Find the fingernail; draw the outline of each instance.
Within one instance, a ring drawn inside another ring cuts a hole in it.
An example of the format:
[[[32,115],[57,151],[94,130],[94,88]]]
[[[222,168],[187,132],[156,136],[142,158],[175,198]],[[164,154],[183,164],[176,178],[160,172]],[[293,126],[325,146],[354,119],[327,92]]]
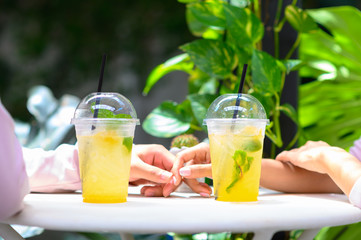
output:
[[[162,172],[160,176],[161,178],[161,179],[165,180],[170,178],[172,175],[172,173],[170,172],[165,171],[163,172]]]
[[[202,193],[198,193],[203,197],[205,197],[209,198],[210,196],[210,194],[209,193],[201,192]]]
[[[188,167],[184,167],[180,169],[179,172],[180,175],[186,177],[186,176],[190,176],[191,174],[191,169]]]
[[[171,181],[169,182],[174,185],[175,185],[177,181],[176,177],[174,176],[173,176]]]

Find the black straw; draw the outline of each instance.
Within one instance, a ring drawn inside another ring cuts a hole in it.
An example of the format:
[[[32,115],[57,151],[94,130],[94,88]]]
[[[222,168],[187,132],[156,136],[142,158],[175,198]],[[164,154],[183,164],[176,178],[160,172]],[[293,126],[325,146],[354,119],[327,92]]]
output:
[[[104,72],[105,64],[107,56],[106,54],[103,54],[101,67],[97,90],[98,94],[101,92],[102,88]],[[100,98],[97,98],[96,101],[94,113],[94,116],[92,117],[97,118],[98,116],[98,108],[96,106],[100,104]],[[96,129],[95,128],[94,124],[92,127],[92,130]]]
[[[247,70],[248,64],[244,64],[241,77],[241,80],[238,91],[238,97],[237,97],[235,106],[238,107],[240,104],[240,102],[244,84]],[[237,107],[234,111],[233,117],[234,119],[237,118],[238,110],[238,108]]]
[[[105,64],[107,56],[106,54],[103,54],[101,68],[99,79],[98,83],[98,87],[97,92],[101,92],[103,80],[104,72]]]

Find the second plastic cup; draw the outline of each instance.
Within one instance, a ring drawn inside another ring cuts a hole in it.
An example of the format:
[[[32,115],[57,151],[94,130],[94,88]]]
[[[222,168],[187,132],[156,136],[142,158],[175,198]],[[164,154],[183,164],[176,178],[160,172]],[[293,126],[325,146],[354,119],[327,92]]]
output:
[[[134,133],[136,124],[140,124],[135,111],[130,101],[123,96],[117,93],[92,93],[83,99],[76,110],[72,121],[75,125],[77,139],[78,141],[80,174],[82,182],[82,194],[84,202],[93,203],[117,203],[126,202],[128,193],[128,188],[130,169],[131,155]]]
[[[210,149],[212,165],[212,173],[215,199],[219,201],[240,202],[244,202],[257,201],[259,187],[264,136],[265,134],[265,127],[268,122],[264,109],[260,102],[252,96],[247,94],[227,94],[219,97],[212,103],[207,112],[207,118],[203,121],[207,126],[210,145]]]

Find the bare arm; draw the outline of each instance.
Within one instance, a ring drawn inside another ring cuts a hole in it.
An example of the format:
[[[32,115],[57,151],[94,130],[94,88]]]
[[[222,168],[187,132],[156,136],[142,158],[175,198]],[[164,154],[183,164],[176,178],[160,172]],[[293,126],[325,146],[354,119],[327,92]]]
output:
[[[323,174],[307,170],[296,166],[288,162],[284,162],[278,161],[271,159],[263,159],[262,161],[261,178],[260,182],[261,186],[266,188],[283,192],[302,193],[326,193],[328,192],[333,193],[340,193],[342,192],[338,186],[334,182],[327,174]]]
[[[295,165],[311,171],[323,174],[327,174],[348,197],[355,183],[361,176],[361,162],[349,153],[342,149],[337,147],[332,147],[325,143],[321,142],[308,142],[306,145],[298,149],[283,152],[276,157],[277,160],[284,162],[290,162]]]
[[[342,149],[333,147],[332,151],[328,152],[323,155],[323,161],[322,161],[327,173],[340,188],[345,194],[349,196],[351,190],[355,183],[361,176],[361,162],[353,156],[347,152]]]

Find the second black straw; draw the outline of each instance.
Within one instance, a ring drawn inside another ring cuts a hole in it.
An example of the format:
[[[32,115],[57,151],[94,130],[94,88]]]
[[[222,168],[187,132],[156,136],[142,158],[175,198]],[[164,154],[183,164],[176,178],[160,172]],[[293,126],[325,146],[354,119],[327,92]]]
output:
[[[238,110],[238,108],[237,108],[240,104],[241,97],[243,89],[244,84],[247,71],[248,65],[249,64],[244,64],[242,72],[241,79],[238,91],[238,95],[236,101],[236,105],[235,103],[236,109],[234,111],[233,117],[234,119],[237,118]]]

